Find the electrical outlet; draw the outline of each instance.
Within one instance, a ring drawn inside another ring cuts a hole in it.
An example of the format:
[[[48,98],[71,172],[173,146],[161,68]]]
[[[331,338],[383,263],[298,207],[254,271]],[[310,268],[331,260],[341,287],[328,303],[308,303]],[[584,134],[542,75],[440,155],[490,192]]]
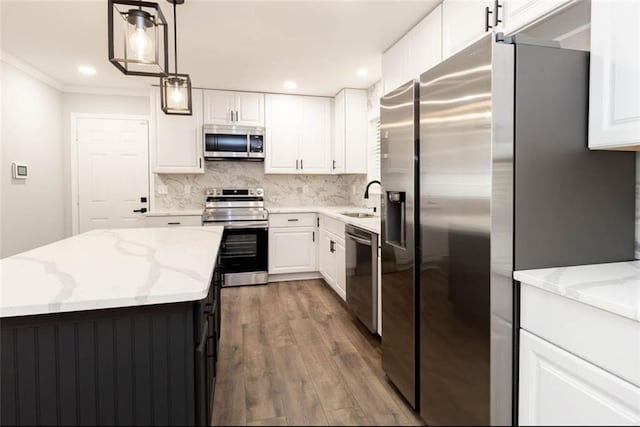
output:
[[[185,184],[184,187],[184,194],[190,194],[191,192],[191,185],[189,184]]]
[[[168,194],[168,189],[167,185],[158,185],[157,188],[158,194],[160,194],[164,195]]]

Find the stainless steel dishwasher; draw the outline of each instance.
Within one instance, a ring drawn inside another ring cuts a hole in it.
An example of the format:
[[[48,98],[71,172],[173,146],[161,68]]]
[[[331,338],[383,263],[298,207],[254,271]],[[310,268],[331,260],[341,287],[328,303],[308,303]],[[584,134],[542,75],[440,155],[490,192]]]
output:
[[[377,284],[378,276],[377,272],[378,264],[378,235],[374,233],[349,224],[345,225],[346,276],[346,298],[348,307],[371,332],[375,333],[377,329],[378,288]]]

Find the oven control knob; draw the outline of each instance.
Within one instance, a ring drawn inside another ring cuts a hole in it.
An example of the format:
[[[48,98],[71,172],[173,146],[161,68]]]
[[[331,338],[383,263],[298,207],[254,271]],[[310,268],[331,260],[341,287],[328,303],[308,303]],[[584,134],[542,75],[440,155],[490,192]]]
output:
[[[264,192],[263,194],[263,189],[260,188],[255,190],[256,196],[263,196]]]

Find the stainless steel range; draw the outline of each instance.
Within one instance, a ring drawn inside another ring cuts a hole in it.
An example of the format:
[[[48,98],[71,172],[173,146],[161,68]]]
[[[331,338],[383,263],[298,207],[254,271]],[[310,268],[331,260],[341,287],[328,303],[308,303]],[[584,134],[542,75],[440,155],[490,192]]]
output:
[[[224,226],[224,232],[220,250],[219,262],[224,274],[223,286],[235,286],[264,284],[268,283],[268,212],[264,207],[264,193],[262,188],[226,189],[216,188],[206,190],[205,208],[202,215],[202,224]]]

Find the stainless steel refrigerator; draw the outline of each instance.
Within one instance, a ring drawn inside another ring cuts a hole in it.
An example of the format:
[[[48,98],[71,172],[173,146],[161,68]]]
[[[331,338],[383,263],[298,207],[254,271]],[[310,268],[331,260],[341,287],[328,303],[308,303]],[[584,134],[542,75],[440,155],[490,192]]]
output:
[[[409,99],[401,97],[402,88],[384,97],[381,103],[382,183],[384,189],[382,270],[383,366],[388,376],[429,425],[517,424],[519,285],[511,279],[513,270],[629,260],[634,258],[635,156],[631,153],[587,150],[588,82],[589,54],[521,38],[490,34],[421,75],[419,86],[412,90],[419,100],[414,112],[420,117],[410,123]],[[414,140],[409,144],[409,129],[414,129]],[[400,247],[414,255],[401,254]]]

